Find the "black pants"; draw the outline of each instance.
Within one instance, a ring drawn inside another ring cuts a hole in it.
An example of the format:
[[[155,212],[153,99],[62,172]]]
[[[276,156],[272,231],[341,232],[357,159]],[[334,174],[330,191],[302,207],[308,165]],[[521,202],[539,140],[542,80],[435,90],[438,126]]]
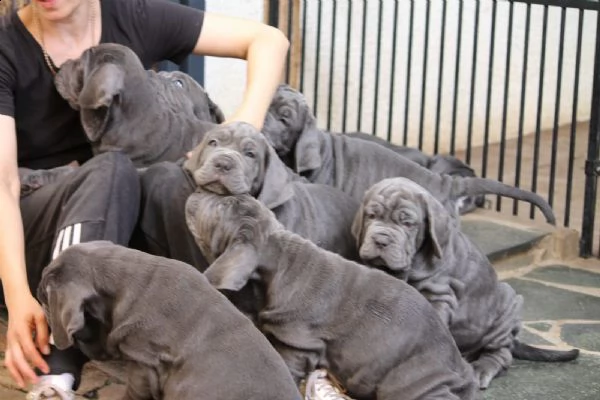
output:
[[[140,201],[140,185],[137,171],[127,156],[117,152],[111,152],[93,157],[74,172],[58,182],[45,186],[21,200],[20,205],[24,229],[27,273],[31,293],[35,296],[43,270],[60,251],[74,244],[95,240],[108,240],[121,245],[128,245],[138,218]],[[74,347],[61,352],[53,346],[50,355],[44,356],[50,367],[50,374],[71,373],[75,375],[77,388],[79,384],[82,366],[88,359]],[[0,287],[0,299],[5,299]]]

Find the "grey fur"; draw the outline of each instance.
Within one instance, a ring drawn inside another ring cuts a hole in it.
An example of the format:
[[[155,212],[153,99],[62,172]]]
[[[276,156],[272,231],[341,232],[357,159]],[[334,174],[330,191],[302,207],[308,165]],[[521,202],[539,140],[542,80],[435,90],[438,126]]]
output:
[[[55,182],[74,171],[78,166],[77,161],[69,164],[49,169],[31,169],[23,167],[18,167],[18,173],[20,181],[20,197],[22,198],[27,196],[44,186]]]
[[[264,136],[250,124],[242,122],[234,122],[229,124],[220,126],[208,132],[202,142],[194,149],[190,158],[184,163],[184,167],[193,177],[198,186],[220,194],[237,194],[248,193],[259,200],[274,212],[280,222],[288,229],[312,241],[321,247],[339,254],[347,258],[357,260],[358,256],[351,232],[352,223],[360,202],[342,192],[328,185],[313,184],[300,177],[284,165]]]
[[[273,99],[262,132],[267,136],[282,159],[296,172],[306,177],[309,181],[333,186],[361,201],[366,190],[382,179],[400,176],[405,177],[419,184],[429,191],[451,211],[457,215],[457,201],[463,197],[490,194],[496,194],[530,202],[539,207],[549,223],[555,224],[555,216],[549,204],[537,194],[504,184],[495,180],[475,177],[459,177],[436,173],[378,144],[344,135],[328,133],[317,128],[315,120],[302,94],[287,86],[280,86]]]
[[[180,72],[172,73],[145,70],[137,55],[127,47],[118,44],[104,43],[84,51],[79,59],[67,61],[61,68],[55,79],[57,90],[80,114],[81,122],[95,154],[113,150],[121,150],[131,158],[135,166],[142,168],[160,161],[177,161],[200,142],[205,132],[223,120],[223,114],[210,99],[202,87],[189,76]]]
[[[96,241],[72,246],[64,251],[45,269],[38,290],[38,296],[47,314],[57,348],[63,349],[74,344],[93,360],[125,360],[128,365],[128,384],[125,399],[237,399],[241,400],[254,399],[301,399],[300,394],[282,359],[258,329],[221,294],[211,286],[203,274],[187,264],[174,260],[154,256],[104,241]]]
[[[371,269],[320,248],[310,241],[285,229],[264,205],[249,195],[223,196],[200,190],[188,197],[186,205],[186,219],[199,247],[211,264],[204,273],[209,281],[220,290],[239,290],[251,279],[257,279],[265,286],[266,304],[259,314],[259,326],[283,357],[297,382],[316,368],[326,368],[344,387],[352,398],[385,400],[438,399],[479,399],[479,392],[471,367],[461,356],[447,328],[438,317],[432,307],[414,288],[380,271]]]
[[[366,192],[352,229],[363,261],[411,284],[429,300],[449,327],[463,355],[473,364],[481,388],[486,388],[497,374],[511,365],[515,346],[525,347],[516,338],[521,328],[521,311],[523,300],[507,283],[499,281],[494,269],[484,253],[459,229],[458,222],[427,190],[405,178],[388,178],[376,184]],[[547,353],[545,361],[567,361],[577,357],[578,351],[560,352],[538,350]],[[532,349],[519,350],[523,357],[529,357],[525,352]]]

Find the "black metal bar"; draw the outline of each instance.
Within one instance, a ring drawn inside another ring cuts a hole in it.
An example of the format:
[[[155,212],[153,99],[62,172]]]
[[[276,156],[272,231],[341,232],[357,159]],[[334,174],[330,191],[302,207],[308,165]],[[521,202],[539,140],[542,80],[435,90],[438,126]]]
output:
[[[552,141],[551,152],[550,175],[548,201],[551,207],[554,203],[554,186],[556,179],[556,169],[558,138],[561,96],[562,84],[562,76],[564,53],[565,27],[566,23],[566,8],[561,8],[561,23],[560,40],[558,60],[557,83],[555,106]]]
[[[473,113],[475,97],[475,84],[477,72],[477,58],[479,21],[480,13],[480,1],[478,0],[476,2],[475,14],[474,33],[472,64],[473,72],[471,78],[470,96],[469,115],[466,157],[466,163],[470,165],[472,146],[473,124]]]
[[[330,58],[329,78],[328,99],[328,106],[327,129],[329,131],[331,131],[332,105],[333,82],[334,72],[334,67],[335,47],[336,27],[336,23],[337,19],[336,14],[336,3],[335,0],[332,4],[332,29],[330,47],[331,45]]]
[[[277,0],[269,0],[268,17],[268,24],[275,27],[278,27],[279,23],[279,1]]]
[[[395,76],[396,62],[397,34],[397,30],[399,14],[399,7],[398,0],[394,0],[394,18],[393,31],[392,54],[390,83],[389,100],[389,111],[387,137],[387,141],[391,143],[392,126],[394,111]]]
[[[450,154],[455,155],[456,133],[457,118],[459,85],[461,56],[462,38],[463,33],[462,24],[464,13],[463,1],[458,1],[459,11],[458,13],[459,17],[458,22],[457,41],[455,66],[454,89],[452,120],[452,130],[451,137]]]
[[[352,22],[352,6],[353,2],[350,0],[348,2],[348,23],[346,37],[346,42],[347,46],[346,50],[345,67],[344,93],[343,104],[342,128],[342,132],[346,132],[347,115],[348,101],[348,88],[349,76],[350,54],[351,42]]]
[[[288,0],[287,26],[287,36],[289,41],[292,42],[293,30],[292,32],[293,17],[292,13],[293,9],[293,0]],[[286,77],[285,79],[286,83],[289,83],[291,70],[291,64],[290,66],[291,56],[291,51],[287,51],[287,57],[286,66],[287,64],[286,73]]]
[[[505,71],[503,116],[501,132],[500,145],[498,175],[498,181],[502,182],[504,173],[504,164],[506,144],[506,132],[508,112],[509,93],[510,73],[510,69],[512,50],[513,16],[514,18],[514,4],[512,1],[509,5],[509,21],[507,39],[507,51]],[[496,202],[496,210],[501,212],[501,196],[498,195]]]
[[[495,33],[497,10],[497,0],[493,0],[492,20],[490,33],[491,32],[488,72],[487,98],[486,103],[486,111],[485,128],[483,149],[482,162],[482,177],[487,177],[487,163],[489,143],[490,122],[491,102],[491,98],[493,79],[494,52],[495,42]]]
[[[378,99],[379,91],[380,72],[381,56],[381,37],[383,29],[382,30],[381,25],[378,30],[377,43],[376,63],[375,78],[375,83],[373,105],[373,123],[372,134],[375,135],[377,134]],[[378,17],[380,22],[383,14],[383,1],[379,0]]]
[[[542,35],[541,55],[540,60],[540,67],[539,88],[538,101],[536,127],[534,149],[534,156],[532,172],[532,191],[536,193],[537,187],[537,173],[536,173],[539,163],[540,142],[541,132],[541,124],[543,93],[544,86],[545,64],[547,36],[548,14],[548,6],[544,6],[544,13]],[[534,218],[535,209],[532,204],[530,207],[530,219]]]
[[[300,73],[300,81],[299,88],[301,92],[304,92],[304,79],[305,71],[306,49],[306,31],[307,11],[307,0],[303,0],[302,25],[302,49],[301,47],[302,58],[301,63],[302,65]]]
[[[312,109],[315,116],[318,114],[318,101],[319,73],[320,61],[321,39],[322,13],[322,7],[323,5],[321,0],[318,0],[317,17],[317,33],[315,51],[316,55],[315,66],[314,91],[313,94],[313,107]]]
[[[573,99],[571,124],[570,141],[569,156],[567,178],[564,225],[566,227],[570,227],[570,217],[571,213],[570,206],[572,197],[575,151],[577,132],[577,120],[579,95],[580,73],[580,68],[582,51],[583,21],[584,11],[580,9],[578,16],[578,31],[577,48],[575,64],[575,77]]]
[[[436,119],[435,139],[434,144],[434,154],[438,154],[439,150],[440,119],[441,109],[442,92],[443,82],[444,51],[446,24],[447,0],[443,0],[442,17],[442,24],[440,42],[440,56],[438,78],[438,91],[437,96]]]
[[[511,1],[529,4],[534,4],[547,6],[551,6],[571,8],[579,9],[592,10],[598,10],[598,0],[509,0]]]
[[[365,55],[366,35],[367,9],[367,0],[363,0],[363,12],[362,27],[361,58],[359,80],[360,80],[359,91],[358,107],[357,118],[357,131],[361,131],[362,114],[363,96],[363,86],[364,68],[365,60],[364,53]]]
[[[409,31],[408,44],[407,67],[406,89],[405,104],[405,116],[404,121],[403,144],[406,146],[408,142],[408,123],[409,119],[410,99],[411,78],[412,62],[412,45],[413,39],[414,17],[414,0],[410,0],[410,8]]]
[[[426,0],[426,17],[424,31],[425,29],[424,50],[422,84],[421,103],[420,118],[419,141],[418,148],[423,150],[424,128],[424,121],[426,98],[426,88],[428,65],[429,41],[429,26],[431,10],[431,4],[430,0]]]
[[[586,164],[592,166],[597,162],[599,157],[600,135],[600,17],[597,21],[593,87],[590,120],[590,126],[588,142],[588,148]],[[580,256],[585,258],[591,256],[594,233],[595,211],[596,204],[598,177],[596,168],[586,168],[585,190],[584,199],[583,219],[580,243]]]
[[[524,132],[525,103],[526,99],[527,78],[528,66],[529,42],[531,26],[531,5],[527,3],[526,25],[523,52],[523,63],[522,84],[521,82],[522,91],[520,105],[519,124],[517,142],[517,151],[515,171],[515,186],[520,187],[521,170],[522,162],[522,147]],[[515,199],[513,202],[513,215],[517,215],[519,202]]]

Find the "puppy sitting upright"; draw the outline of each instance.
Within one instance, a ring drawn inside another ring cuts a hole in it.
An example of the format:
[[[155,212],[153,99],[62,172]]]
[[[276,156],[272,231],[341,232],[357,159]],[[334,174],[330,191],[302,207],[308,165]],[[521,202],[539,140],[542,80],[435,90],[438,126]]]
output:
[[[316,368],[325,368],[339,380],[352,398],[387,400],[446,399],[479,399],[479,392],[471,367],[461,356],[447,328],[436,314],[434,309],[414,288],[382,272],[363,266],[320,248],[313,243],[285,229],[264,205],[249,195],[223,196],[200,190],[188,197],[186,207],[186,221],[200,248],[211,264],[204,274],[216,288],[236,291],[245,286],[249,279],[256,278],[265,286],[266,304],[259,314],[259,326],[282,356],[298,383]]]
[[[511,365],[513,355],[518,358],[537,361],[568,361],[578,357],[578,350],[562,352],[535,348],[522,343],[516,339],[521,327],[520,315],[523,299],[507,283],[499,282],[496,273],[488,259],[459,228],[458,223],[430,193],[416,183],[404,178],[383,179],[367,191],[352,228],[363,261],[411,284],[429,300],[449,327],[461,352],[473,365],[481,388],[486,388],[497,374]]]
[[[226,298],[213,288],[199,271],[181,262],[151,255],[104,241],[96,241],[75,245],[65,250],[45,269],[38,291],[38,298],[45,309],[57,348],[77,347],[92,360],[125,360],[128,364],[128,383],[125,399],[230,400],[280,400],[287,399],[300,400],[301,396],[281,358],[258,329],[231,304]]]

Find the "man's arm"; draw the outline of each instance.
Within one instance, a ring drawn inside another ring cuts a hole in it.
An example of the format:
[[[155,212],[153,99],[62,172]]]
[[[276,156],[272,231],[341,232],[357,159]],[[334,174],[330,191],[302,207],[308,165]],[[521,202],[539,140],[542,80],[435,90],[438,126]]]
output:
[[[48,342],[48,330],[43,311],[29,290],[25,265],[24,235],[20,209],[20,183],[18,175],[16,135],[15,122],[13,118],[0,114],[0,220],[2,224],[0,231],[0,277],[3,287],[5,300],[9,314],[9,325],[7,335],[7,345],[5,357],[5,363],[9,371],[15,380],[20,386],[24,386],[24,378],[35,382],[36,376],[26,360],[31,362],[43,371],[47,371],[47,366],[36,349],[32,337],[34,331],[36,335],[37,343],[40,349],[46,349]]]
[[[258,129],[262,129],[265,117],[275,91],[281,80],[289,45],[289,41],[280,30],[260,22],[241,18],[220,15],[207,12],[204,16],[204,20],[199,39],[194,49],[193,54],[202,55],[237,58],[247,60],[247,70],[246,89],[242,103],[235,114],[227,120],[241,120],[251,123]]]

